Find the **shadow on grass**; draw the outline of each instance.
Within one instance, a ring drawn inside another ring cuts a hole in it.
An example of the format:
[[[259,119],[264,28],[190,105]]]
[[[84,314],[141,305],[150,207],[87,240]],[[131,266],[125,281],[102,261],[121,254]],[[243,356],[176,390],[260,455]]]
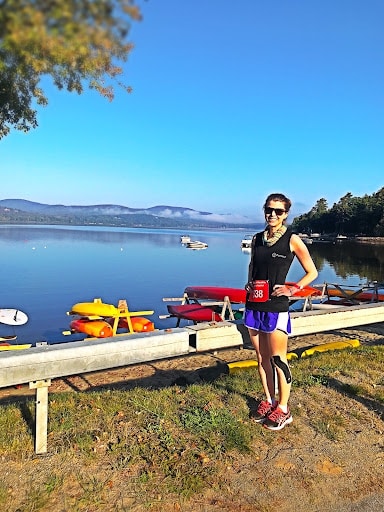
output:
[[[331,388],[340,393],[345,394],[350,398],[358,402],[368,409],[371,410],[378,415],[379,418],[384,421],[384,405],[379,402],[375,400],[357,395],[355,391],[353,386],[343,383],[335,378],[329,377],[325,377],[326,382],[326,386]]]

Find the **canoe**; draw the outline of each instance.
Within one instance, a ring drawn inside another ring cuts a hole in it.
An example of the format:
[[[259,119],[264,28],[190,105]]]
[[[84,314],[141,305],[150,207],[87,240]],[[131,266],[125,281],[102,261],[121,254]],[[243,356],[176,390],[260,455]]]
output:
[[[113,331],[112,327],[109,323],[104,320],[90,320],[87,318],[82,318],[71,321],[70,326],[71,330],[77,332],[86,334],[93,337],[101,338],[105,338],[113,336]]]

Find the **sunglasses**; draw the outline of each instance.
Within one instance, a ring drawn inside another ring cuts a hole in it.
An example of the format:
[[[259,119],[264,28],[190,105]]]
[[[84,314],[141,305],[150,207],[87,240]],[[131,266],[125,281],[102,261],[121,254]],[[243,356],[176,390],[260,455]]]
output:
[[[280,216],[287,212],[286,211],[286,210],[280,208],[276,208],[266,207],[264,209],[266,215],[272,215],[273,212],[275,212],[277,216]]]

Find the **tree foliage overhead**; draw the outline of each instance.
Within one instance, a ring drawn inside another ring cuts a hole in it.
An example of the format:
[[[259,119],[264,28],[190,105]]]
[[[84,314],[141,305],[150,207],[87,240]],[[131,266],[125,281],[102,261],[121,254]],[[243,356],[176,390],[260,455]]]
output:
[[[116,64],[126,61],[133,46],[126,40],[132,21],[141,20],[140,10],[133,0],[0,0],[0,139],[9,133],[12,128],[26,132],[38,125],[36,106],[45,106],[48,102],[43,90],[38,86],[43,75],[51,76],[55,85],[60,89],[82,93],[85,82],[111,101],[114,96],[114,85],[120,85],[130,93],[131,89],[118,81],[118,77],[122,74],[122,67]]]
[[[298,217],[293,220],[292,226],[295,230],[308,233],[315,232],[326,234],[338,233],[348,235],[384,236],[384,187],[370,196],[355,197],[349,192],[343,197],[328,210],[326,199],[319,199],[315,205],[309,212]]]

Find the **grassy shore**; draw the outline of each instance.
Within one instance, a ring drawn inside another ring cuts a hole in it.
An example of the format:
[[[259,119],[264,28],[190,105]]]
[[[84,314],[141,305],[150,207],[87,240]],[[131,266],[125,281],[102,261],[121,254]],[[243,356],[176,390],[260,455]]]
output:
[[[249,419],[249,413],[255,407],[261,391],[255,368],[228,375],[205,372],[198,383],[168,386],[161,389],[112,389],[96,392],[50,393],[48,451],[44,456],[34,456],[33,437],[34,401],[30,399],[1,406],[0,415],[0,507],[8,512],[179,511],[189,512],[208,511],[302,511],[355,510],[378,511],[384,502],[384,344],[322,353],[291,361],[294,382],[291,403],[294,422],[280,432],[271,433]]]

